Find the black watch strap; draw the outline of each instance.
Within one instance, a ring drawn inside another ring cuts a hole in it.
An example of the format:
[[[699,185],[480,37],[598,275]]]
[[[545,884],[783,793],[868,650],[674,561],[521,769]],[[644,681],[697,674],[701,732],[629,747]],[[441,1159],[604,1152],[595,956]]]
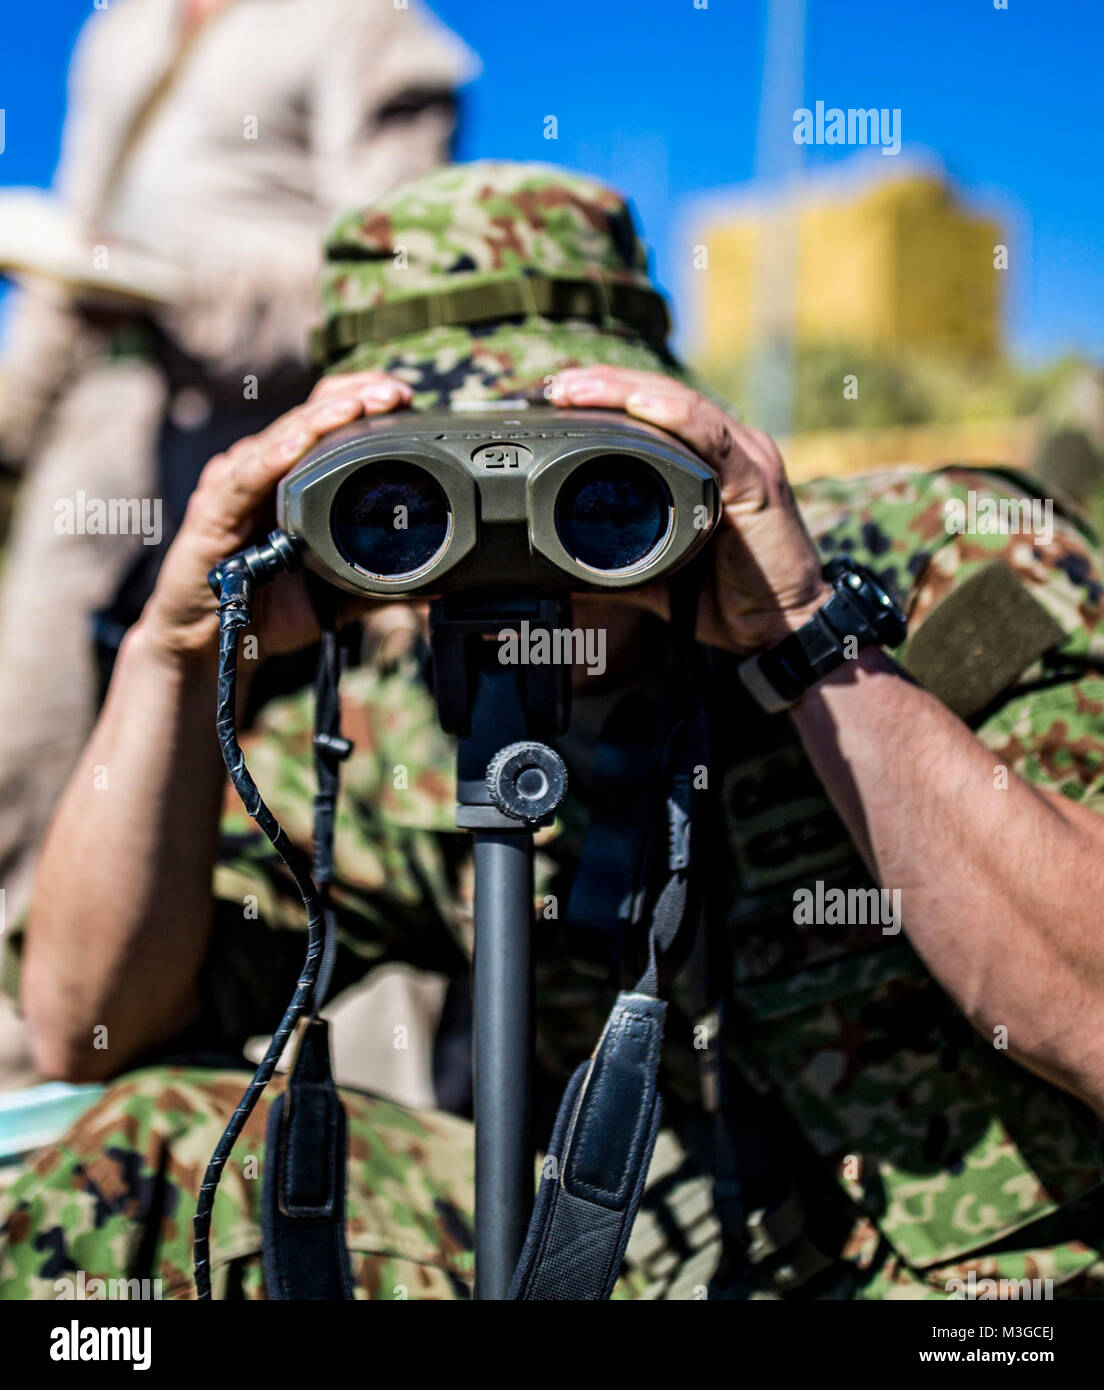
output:
[[[872,645],[898,645],[905,635],[905,616],[871,573],[844,557],[831,560],[824,568],[825,577],[835,586],[833,596],[801,627],[773,647],[749,658],[738,667],[741,680],[759,705],[770,714],[790,708],[806,690],[859,651]]]

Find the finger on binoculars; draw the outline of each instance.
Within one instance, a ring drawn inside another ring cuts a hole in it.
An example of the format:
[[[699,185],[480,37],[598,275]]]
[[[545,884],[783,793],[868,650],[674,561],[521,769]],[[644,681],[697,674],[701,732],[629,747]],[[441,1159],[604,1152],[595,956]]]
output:
[[[775,464],[763,442],[769,440],[735,421],[722,408],[688,386],[662,374],[623,368],[597,366],[563,370],[548,389],[551,401],[571,405],[616,408],[676,435],[720,473],[723,504],[737,511],[759,510],[773,496]]]
[[[313,399],[287,414],[260,435],[235,445],[225,457],[227,481],[240,511],[250,510],[266,498],[280,478],[325,434],[364,415],[382,414],[403,404],[409,397],[409,389],[390,379],[362,381],[346,378],[345,384],[354,389],[319,400]]]
[[[306,432],[314,432],[316,438],[329,430],[350,422],[361,414],[371,415],[389,411],[407,403],[412,395],[410,388],[395,380],[381,377],[366,380],[358,377],[335,379],[342,386],[317,397],[314,393],[304,405],[290,412],[271,427],[272,439],[282,444],[300,437]]]
[[[325,376],[315,385],[308,400],[310,404],[338,397],[355,397],[372,403],[393,401],[397,398],[404,404],[408,404],[413,396],[413,389],[401,379],[373,370]]]

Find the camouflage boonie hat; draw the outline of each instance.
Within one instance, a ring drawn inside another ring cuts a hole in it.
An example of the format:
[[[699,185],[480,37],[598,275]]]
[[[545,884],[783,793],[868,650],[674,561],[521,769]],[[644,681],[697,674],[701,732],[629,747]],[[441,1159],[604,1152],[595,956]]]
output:
[[[395,190],[371,206],[342,215],[326,239],[322,289],[324,318],[314,337],[315,356],[328,372],[380,369],[400,377],[414,387],[416,407],[515,397],[540,398],[548,377],[565,367],[601,363],[658,371],[688,379],[688,375],[666,347],[669,319],[666,304],[648,278],[646,253],[624,198],[591,178],[542,164],[485,161],[441,167]]]

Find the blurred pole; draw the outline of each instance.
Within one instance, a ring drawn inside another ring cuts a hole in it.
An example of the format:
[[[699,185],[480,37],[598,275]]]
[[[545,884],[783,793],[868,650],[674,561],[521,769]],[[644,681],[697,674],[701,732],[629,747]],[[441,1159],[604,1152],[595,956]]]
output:
[[[756,153],[756,177],[766,188],[772,205],[757,252],[754,312],[754,329],[748,410],[752,422],[778,438],[791,432],[793,421],[794,353],[798,258],[796,195],[802,164],[802,147],[793,142],[794,112],[803,105],[806,0],[766,0],[767,12]]]

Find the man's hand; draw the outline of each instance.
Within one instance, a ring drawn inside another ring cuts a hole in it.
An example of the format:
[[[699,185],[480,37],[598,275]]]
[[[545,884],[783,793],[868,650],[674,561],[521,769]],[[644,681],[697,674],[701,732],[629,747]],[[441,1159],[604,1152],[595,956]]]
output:
[[[286,413],[258,435],[245,438],[211,460],[203,470],[179,532],[169,550],[141,622],[147,643],[174,658],[211,658],[217,650],[218,621],[206,574],[213,566],[249,543],[282,477],[325,435],[363,416],[380,415],[409,404],[413,391],[404,383],[374,370],[322,379],[304,404]],[[258,593],[252,628],[260,634],[267,656],[307,644],[315,634],[315,624],[302,576],[294,576]]]
[[[704,644],[748,653],[773,645],[806,621],[832,594],[821,573],[821,562],[797,510],[778,449],[766,433],[746,427],[690,387],[657,373],[594,365],[560,372],[548,390],[553,405],[620,409],[677,436],[720,474],[722,516],[713,545],[714,565],[712,583],[704,590],[699,610],[697,635]],[[626,593],[624,598],[667,616],[667,586],[655,585]]]

